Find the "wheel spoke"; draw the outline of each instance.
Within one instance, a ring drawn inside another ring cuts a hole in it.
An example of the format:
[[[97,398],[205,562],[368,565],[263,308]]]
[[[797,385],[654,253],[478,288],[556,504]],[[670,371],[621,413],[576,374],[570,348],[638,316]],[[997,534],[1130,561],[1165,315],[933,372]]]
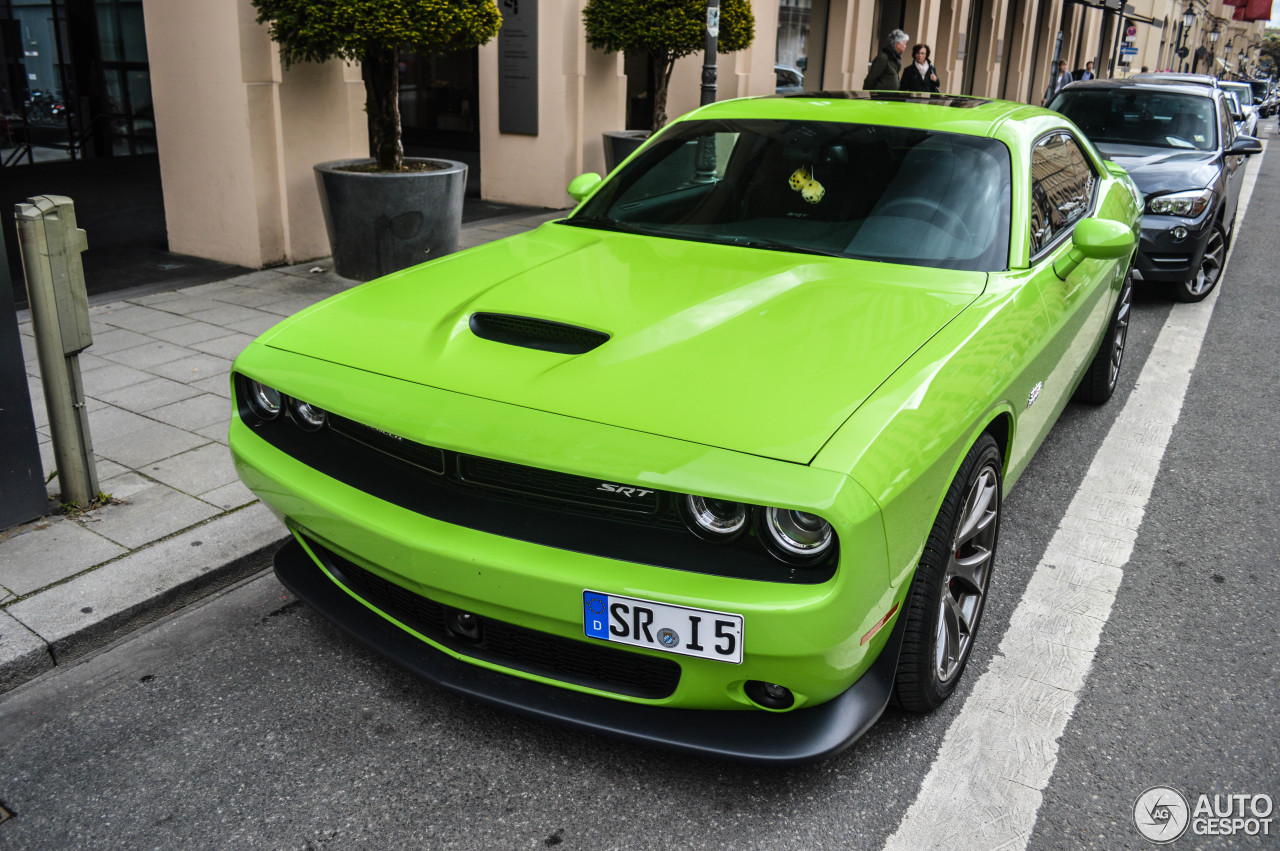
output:
[[[944,592],[939,620],[940,621],[938,654],[936,658],[939,678],[945,681],[951,677],[962,657],[962,646],[964,623],[956,600],[948,593]]]
[[[957,551],[972,540],[975,536],[989,527],[995,515],[991,508],[995,497],[996,490],[989,471],[984,470],[975,484],[969,502],[962,517],[960,528],[956,536],[955,547]]]
[[[979,595],[983,594],[983,584],[986,572],[982,569],[990,559],[992,555],[990,549],[983,547],[975,547],[973,552],[965,556],[953,556],[950,561],[949,578],[958,580],[966,586],[965,592]]]

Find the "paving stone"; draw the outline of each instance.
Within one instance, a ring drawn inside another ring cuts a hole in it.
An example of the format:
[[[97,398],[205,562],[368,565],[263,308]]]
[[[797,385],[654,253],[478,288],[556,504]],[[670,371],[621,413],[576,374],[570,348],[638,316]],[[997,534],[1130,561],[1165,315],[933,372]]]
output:
[[[148,307],[133,305],[124,302],[114,304],[112,309],[100,315],[100,320],[116,327],[143,333],[186,323],[190,320],[182,316]],[[124,303],[126,307],[117,307]]]
[[[212,394],[201,394],[191,398],[149,411],[146,416],[188,431],[192,431],[197,428],[219,422],[228,417],[228,401],[222,397]]]
[[[225,380],[230,370],[231,360],[201,353],[190,357],[149,368],[149,372],[180,382],[191,383],[205,378],[221,377]]]
[[[256,337],[262,334],[283,320],[281,316],[274,314],[258,311],[255,317],[231,323],[226,327]]]
[[[210,503],[224,510],[231,510],[255,502],[258,498],[241,482],[237,481],[200,495],[200,499]]]
[[[57,517],[33,524],[29,530],[0,542],[0,585],[21,596],[56,583],[125,553],[126,549],[64,517]]]
[[[146,343],[150,341],[149,337],[131,330],[120,328],[113,328],[103,333],[94,333],[93,337],[92,352],[100,356]]]
[[[141,413],[199,395],[200,391],[190,385],[160,377],[154,377],[139,384],[126,386],[100,394],[96,398],[129,411]]]
[[[229,400],[231,395],[229,375],[223,375],[206,378],[193,382],[189,385],[203,392],[210,393],[221,396],[225,399]]]
[[[229,332],[223,327],[202,322],[190,322],[186,324],[151,332],[150,336],[179,345],[195,348],[193,344],[225,336]]]
[[[184,293],[171,293],[173,297],[146,305],[153,309],[185,317],[196,311],[210,309],[219,306],[219,302],[205,296],[195,295]],[[130,300],[137,304],[141,304],[139,300]]]
[[[279,300],[280,294],[272,289],[262,289],[255,287],[240,286],[228,288],[212,296],[220,301],[229,304],[255,308],[268,303]],[[283,280],[288,280],[283,276],[275,276]]]
[[[261,311],[248,307],[232,304],[225,304],[219,307],[208,310],[196,312],[190,315],[190,319],[230,328],[235,323],[257,318],[263,315]]]
[[[106,354],[105,358],[113,362],[136,368],[143,369],[192,356],[195,352],[187,348],[167,342],[154,340],[119,352]]]
[[[261,310],[283,316],[290,316],[318,302],[321,298],[305,295],[293,295],[281,300],[262,305]]]
[[[190,527],[220,513],[220,509],[164,485],[150,481],[132,471],[102,483],[103,490],[122,500],[124,504],[109,504],[81,516],[80,522],[95,532],[132,550]]]
[[[90,415],[90,426],[96,454],[132,469],[187,451],[208,442],[208,438],[176,428],[119,408],[111,407]]]
[[[196,430],[197,434],[224,445],[228,445],[229,420],[229,416],[221,422],[202,427]]]
[[[201,352],[233,360],[254,340],[253,336],[241,333],[235,333],[230,335],[192,344],[190,347]]]
[[[239,481],[227,445],[212,443],[140,468],[141,473],[166,485],[189,495],[201,496],[232,483]],[[231,504],[223,508],[237,507]],[[235,505],[242,505],[246,502],[240,502]]]
[[[100,399],[110,391],[147,382],[154,377],[149,374],[121,364],[114,364],[82,374],[82,381],[86,395]]]

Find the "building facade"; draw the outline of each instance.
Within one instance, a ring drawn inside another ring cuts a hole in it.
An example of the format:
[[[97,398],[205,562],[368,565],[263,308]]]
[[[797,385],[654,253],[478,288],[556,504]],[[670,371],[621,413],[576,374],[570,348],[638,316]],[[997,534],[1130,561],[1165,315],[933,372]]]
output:
[[[0,105],[10,115],[18,99],[35,109],[29,93],[19,95],[24,73],[80,81],[80,91],[101,91],[114,112],[96,122],[105,154],[158,150],[170,251],[253,267],[302,262],[329,253],[312,166],[321,161],[365,156],[369,152],[360,69],[338,62],[284,68],[248,0],[0,0],[6,81]],[[752,0],[757,32],[752,48],[718,58],[718,98],[771,94],[800,73],[804,90],[857,90],[886,33],[897,27],[931,48],[943,91],[1040,104],[1057,58],[1075,72],[1091,62],[1097,76],[1125,76],[1143,67],[1233,75],[1251,70],[1264,24],[1236,23],[1219,0],[835,0]],[[522,35],[448,57],[402,56],[402,99],[407,145],[433,155],[457,154],[478,169],[480,197],[491,201],[555,208],[571,204],[564,188],[579,172],[604,172],[602,133],[646,124],[647,70],[643,58],[604,54],[587,47],[582,21],[583,0],[497,0],[510,28],[518,25]],[[59,52],[75,54],[67,23],[76,16],[97,25],[96,74],[116,74],[118,82],[103,81],[49,57]],[[669,89],[668,114],[674,117],[695,108],[700,97],[701,54],[679,60]]]

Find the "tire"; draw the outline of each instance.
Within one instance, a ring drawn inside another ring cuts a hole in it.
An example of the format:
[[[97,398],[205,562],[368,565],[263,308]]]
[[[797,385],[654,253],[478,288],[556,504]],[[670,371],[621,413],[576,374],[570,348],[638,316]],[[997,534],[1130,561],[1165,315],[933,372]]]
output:
[[[911,584],[904,611],[903,641],[894,687],[895,701],[907,711],[926,712],[937,708],[953,692],[965,668],[986,601],[998,537],[1002,486],[1000,450],[991,435],[985,433],[968,452],[945,496]]]
[[[1215,222],[1212,227],[1201,262],[1193,274],[1186,281],[1170,285],[1170,294],[1177,301],[1191,303],[1201,301],[1213,291],[1219,281],[1225,262],[1227,243],[1226,233],[1220,222]]]
[[[1076,388],[1073,400],[1087,404],[1100,405],[1108,401],[1114,393],[1124,355],[1131,310],[1132,294],[1132,270],[1126,276],[1107,330],[1092,361]]]

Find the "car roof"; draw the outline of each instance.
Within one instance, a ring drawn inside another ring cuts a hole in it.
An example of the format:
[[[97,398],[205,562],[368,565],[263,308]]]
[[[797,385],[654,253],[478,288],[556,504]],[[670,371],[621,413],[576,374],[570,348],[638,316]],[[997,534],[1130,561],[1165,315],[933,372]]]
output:
[[[979,97],[909,92],[817,91],[778,94],[721,101],[703,107],[688,114],[680,119],[767,119],[829,121],[909,127],[982,136],[995,136],[1000,126],[1036,118],[1066,121],[1060,114],[1025,104]]]
[[[1137,75],[1124,79],[1102,79],[1072,83],[1064,89],[1064,92],[1085,90],[1132,89],[1151,91],[1173,92],[1203,97],[1214,97],[1214,92],[1219,90],[1194,83],[1173,79],[1155,75]]]
[[[1218,87],[1219,80],[1211,75],[1168,72],[1151,72],[1147,73],[1134,75],[1127,79],[1145,81],[1159,81],[1163,80],[1180,82],[1186,84],[1204,86],[1214,88]]]

